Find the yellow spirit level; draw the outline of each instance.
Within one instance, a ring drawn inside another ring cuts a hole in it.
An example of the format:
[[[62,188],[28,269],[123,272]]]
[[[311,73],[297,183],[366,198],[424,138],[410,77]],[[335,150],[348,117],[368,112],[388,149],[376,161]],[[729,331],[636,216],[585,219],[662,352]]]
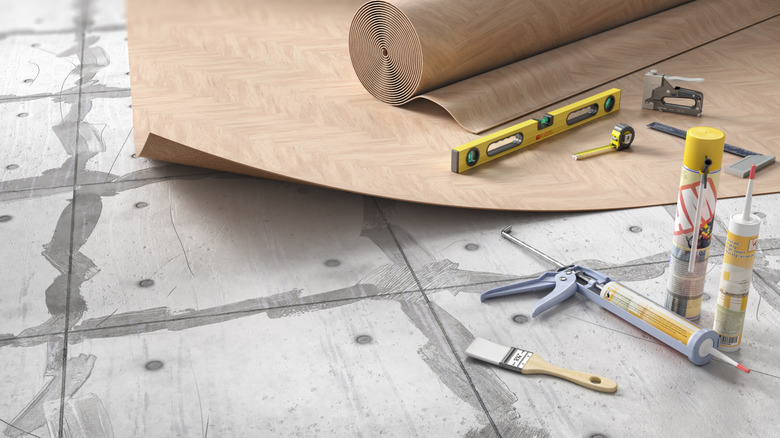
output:
[[[532,119],[475,140],[452,149],[452,172],[460,173],[485,163],[592,120],[619,110],[621,93],[620,89],[614,88],[558,109],[546,113],[539,119]]]

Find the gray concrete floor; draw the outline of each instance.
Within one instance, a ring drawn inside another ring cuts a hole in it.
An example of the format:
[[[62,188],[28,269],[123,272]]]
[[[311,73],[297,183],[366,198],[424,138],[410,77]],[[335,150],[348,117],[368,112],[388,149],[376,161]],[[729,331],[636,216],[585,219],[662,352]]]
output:
[[[578,295],[537,318],[529,317],[540,292],[481,303],[478,295],[488,288],[536,276],[551,268],[500,237],[502,227],[513,224],[515,235],[555,258],[602,270],[656,301],[663,302],[675,206],[592,213],[558,214],[470,211],[404,203],[279,182],[244,177],[135,158],[123,1],[32,0],[3,4],[0,27],[0,245],[0,433],[8,437],[380,436],[477,437],[776,436],[780,403],[780,358],[777,329],[780,324],[780,195],[758,196],[753,204],[764,220],[742,351],[732,356],[754,370],[748,376],[717,360],[701,367]],[[475,335],[530,350],[559,366],[596,373],[618,381],[618,393],[601,394],[549,376],[521,375],[469,359],[463,353]],[[728,215],[740,209],[741,200],[720,201],[700,324],[711,328]]]

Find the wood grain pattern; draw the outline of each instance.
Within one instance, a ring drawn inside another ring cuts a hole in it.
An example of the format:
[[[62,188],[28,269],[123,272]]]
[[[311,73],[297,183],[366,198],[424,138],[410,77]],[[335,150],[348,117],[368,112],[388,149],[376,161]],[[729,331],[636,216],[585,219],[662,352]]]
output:
[[[643,69],[588,92],[566,84],[574,81],[581,87],[598,75],[619,75],[613,67],[589,63],[587,58],[599,50],[569,52],[590,40],[604,45],[601,34],[558,49],[577,70],[559,70],[549,79],[559,85],[543,88],[539,98],[502,96],[487,86],[475,95],[459,95],[490,107],[507,100],[524,101],[543,112],[538,102],[555,102],[553,109],[614,86],[623,89],[622,111],[462,175],[449,172],[450,149],[479,137],[460,128],[446,111],[426,101],[415,101],[401,107],[388,106],[369,95],[357,79],[349,59],[347,42],[350,20],[361,0],[321,2],[266,0],[261,4],[248,0],[186,2],[174,0],[161,4],[148,0],[132,0],[128,5],[128,27],[136,146],[141,156],[177,161],[186,157],[186,164],[230,170],[246,174],[286,179],[389,198],[442,205],[509,210],[589,210],[675,203],[682,155],[682,141],[642,127],[654,120],[684,129],[705,124],[726,131],[727,142],[760,152],[778,154],[778,131],[772,121],[777,109],[780,26],[776,18],[652,66],[668,74],[706,77],[708,81],[695,87],[705,93],[704,117],[694,118],[640,110]],[[570,153],[607,143],[610,130],[618,122],[630,123],[638,132],[631,152],[611,154],[579,162],[570,159]],[[745,0],[729,18],[746,25],[780,13],[780,3],[764,0]],[[672,28],[651,35],[675,50],[697,44],[699,36]],[[755,193],[780,191],[780,174],[774,166],[758,173]],[[539,56],[527,59],[529,72],[509,81],[533,89],[544,63]],[[742,196],[744,180],[724,174],[720,196]],[[699,5],[702,11],[732,10],[727,0],[698,0],[673,10]],[[649,35],[640,32],[633,42],[637,50],[602,53],[624,53],[627,62],[640,55]],[[698,17],[710,29],[720,29],[724,17],[716,14]],[[457,84],[438,89],[439,97],[458,102]],[[607,32],[615,32],[672,11],[666,12]],[[488,84],[489,73],[472,78]],[[631,47],[628,35],[620,40],[621,47]],[[726,156],[724,166],[733,163],[738,157]],[[476,109],[464,104],[464,112]]]
[[[407,102],[414,96],[500,67],[679,5],[691,0],[604,0],[596,2],[581,0],[381,0],[368,2],[359,8],[352,21],[349,36],[350,57],[359,79],[371,94],[384,102],[399,105]]]
[[[699,0],[543,53],[432,91],[419,96],[441,105],[467,130],[477,133],[516,118],[518,114],[526,114],[605,83],[710,42],[780,13],[780,3],[769,0],[739,2]]]
[[[542,358],[537,354],[533,354],[522,369],[522,374],[543,374],[561,378],[586,388],[601,392],[609,393],[613,393],[617,391],[617,383],[613,380],[590,373],[572,370],[553,365]]]

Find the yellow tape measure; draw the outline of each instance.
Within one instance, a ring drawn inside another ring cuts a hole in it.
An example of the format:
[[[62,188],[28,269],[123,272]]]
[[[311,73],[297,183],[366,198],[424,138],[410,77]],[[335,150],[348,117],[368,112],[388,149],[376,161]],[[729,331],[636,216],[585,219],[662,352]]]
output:
[[[576,160],[580,160],[608,152],[621,150],[629,148],[635,137],[635,132],[633,128],[628,125],[622,123],[615,126],[611,134],[611,144],[591,149],[573,154],[572,158]]]
[[[621,93],[620,89],[615,88],[552,111],[537,119],[532,119],[513,126],[457,147],[452,149],[451,163],[453,172],[460,173],[486,163],[510,153],[567,130],[619,110]]]

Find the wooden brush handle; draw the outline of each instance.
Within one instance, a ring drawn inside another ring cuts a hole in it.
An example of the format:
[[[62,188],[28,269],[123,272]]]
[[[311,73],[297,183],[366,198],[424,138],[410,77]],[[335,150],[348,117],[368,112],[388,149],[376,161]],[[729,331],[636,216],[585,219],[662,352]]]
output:
[[[545,374],[561,378],[590,389],[602,392],[613,393],[617,391],[617,383],[613,380],[590,373],[575,371],[552,365],[536,354],[533,354],[523,367],[521,373],[524,374]]]

